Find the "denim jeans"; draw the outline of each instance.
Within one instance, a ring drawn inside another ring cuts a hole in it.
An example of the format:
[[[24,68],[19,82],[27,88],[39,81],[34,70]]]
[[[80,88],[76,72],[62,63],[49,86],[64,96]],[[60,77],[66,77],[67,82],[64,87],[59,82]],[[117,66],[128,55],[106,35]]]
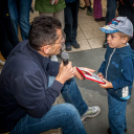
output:
[[[108,115],[109,119],[109,123],[112,134],[125,134],[124,130],[127,128],[126,117],[126,111],[127,101],[125,100],[119,100],[113,97],[109,94],[108,95],[109,114]]]
[[[32,0],[8,0],[8,4],[10,16],[13,22],[14,27],[16,32],[17,37],[18,35],[18,25],[19,23],[22,39],[24,40],[28,39],[29,29],[30,31],[29,15],[30,10],[31,6],[31,4]]]
[[[66,46],[68,45],[75,44],[77,43],[76,38],[77,34],[78,18],[79,1],[80,0],[77,0],[71,3],[66,3],[66,6],[64,10],[65,20],[65,27],[64,31],[66,35],[66,39],[65,42]]]
[[[15,28],[14,30],[13,24],[9,15],[7,14],[9,14],[7,2],[3,2],[3,0],[1,4],[3,6],[0,6],[4,8],[3,9],[0,15],[0,50],[4,58],[6,59],[9,54],[14,47],[19,43],[18,37],[16,35]]]
[[[86,134],[86,132],[83,125],[81,121],[80,115],[84,114],[87,111],[88,107],[82,98],[78,88],[74,79],[72,79],[65,83],[65,84],[61,92],[63,96],[63,97],[67,103],[59,104],[52,106],[50,110],[41,118],[36,118],[32,117],[29,115],[27,115],[21,119],[10,133],[11,134],[36,134],[47,131],[51,129],[62,128],[62,132],[65,134]],[[49,80],[49,86],[53,83],[54,77],[51,77]]]
[[[117,1],[115,0],[107,0],[107,7],[106,20],[106,26],[110,21],[111,23],[112,19],[116,18],[115,17],[116,10],[117,6]]]
[[[107,7],[106,20],[106,26],[110,21],[111,23],[112,19],[116,18],[115,17],[116,10],[117,6],[117,1],[115,0],[107,0]],[[105,39],[107,39],[107,35],[106,33]]]

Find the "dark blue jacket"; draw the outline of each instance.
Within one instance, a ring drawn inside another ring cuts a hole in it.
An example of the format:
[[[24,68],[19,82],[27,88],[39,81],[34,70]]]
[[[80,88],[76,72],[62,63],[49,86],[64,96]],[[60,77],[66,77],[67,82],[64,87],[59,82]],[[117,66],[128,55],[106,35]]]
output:
[[[105,55],[105,60],[98,71],[99,73],[100,71],[109,82],[112,82],[113,88],[114,89],[108,89],[109,94],[113,95],[114,97],[118,97],[118,98],[126,100],[130,98],[132,85],[133,84],[134,70],[134,52],[129,45],[126,46],[121,48],[117,48],[111,49],[113,48],[108,47]]]
[[[62,84],[55,80],[51,87],[48,88],[48,75],[55,76],[57,75],[59,68],[59,63],[50,61],[48,57],[44,57],[38,53],[38,52],[31,48],[28,41],[23,41],[15,47],[15,48],[10,54],[2,70],[0,77],[0,132],[6,132],[11,131],[18,121],[27,114],[36,118],[39,118],[43,116],[50,109],[56,98],[59,94],[63,86]]]

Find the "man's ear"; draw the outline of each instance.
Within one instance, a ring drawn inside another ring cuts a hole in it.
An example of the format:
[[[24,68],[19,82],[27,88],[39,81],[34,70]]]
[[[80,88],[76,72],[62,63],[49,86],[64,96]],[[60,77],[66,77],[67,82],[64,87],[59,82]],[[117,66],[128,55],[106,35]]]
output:
[[[46,45],[42,47],[42,49],[44,53],[44,54],[48,55],[50,50],[50,45]]]

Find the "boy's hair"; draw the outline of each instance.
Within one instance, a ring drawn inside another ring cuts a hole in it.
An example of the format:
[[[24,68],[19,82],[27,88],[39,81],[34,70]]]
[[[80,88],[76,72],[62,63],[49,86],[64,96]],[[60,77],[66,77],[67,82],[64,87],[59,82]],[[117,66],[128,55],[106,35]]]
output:
[[[48,45],[54,43],[58,38],[56,31],[56,29],[61,29],[62,27],[62,25],[60,21],[52,17],[47,16],[43,15],[42,16],[36,17],[32,23],[31,26],[29,33],[29,42],[31,47],[37,50],[40,50],[40,46],[41,47],[45,45]]]
[[[127,37],[129,42],[130,39],[130,36],[127,35],[121,32],[118,32],[121,38],[122,36],[122,38]]]

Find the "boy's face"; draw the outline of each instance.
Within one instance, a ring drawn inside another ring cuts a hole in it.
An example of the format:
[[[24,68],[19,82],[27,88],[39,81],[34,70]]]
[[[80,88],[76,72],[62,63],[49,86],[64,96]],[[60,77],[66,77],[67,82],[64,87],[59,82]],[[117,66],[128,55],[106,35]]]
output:
[[[118,32],[116,33],[108,34],[107,39],[107,43],[108,43],[110,48],[119,48],[125,46],[125,42],[126,43],[123,37],[122,38]]]

